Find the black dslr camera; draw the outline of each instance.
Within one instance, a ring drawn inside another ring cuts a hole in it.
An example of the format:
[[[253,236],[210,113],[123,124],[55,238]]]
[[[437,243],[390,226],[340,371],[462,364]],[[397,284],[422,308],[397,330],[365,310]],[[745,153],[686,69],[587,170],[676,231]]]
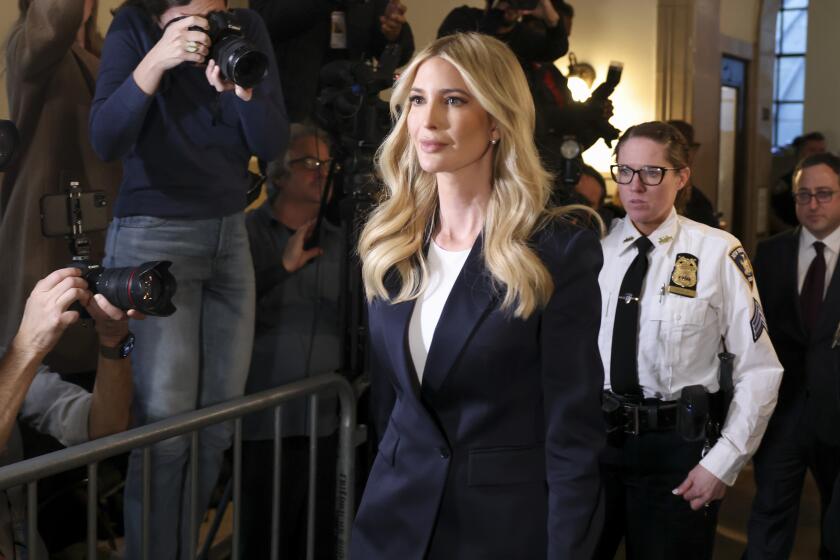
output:
[[[232,82],[244,88],[250,88],[258,84],[266,76],[269,63],[268,56],[264,53],[253,43],[245,38],[243,31],[235,12],[231,11],[212,11],[203,16],[208,20],[209,28],[205,30],[197,26],[191,26],[189,30],[206,32],[212,42],[209,55],[219,65],[222,78]],[[170,21],[168,25],[187,16],[181,16]]]
[[[81,270],[91,292],[103,294],[112,304],[123,310],[135,309],[152,316],[169,316],[177,310],[171,302],[178,284],[169,270],[171,261],[150,261],[138,266],[108,269],[90,262],[90,246],[86,232],[104,230],[108,224],[106,195],[103,191],[82,191],[78,181],[70,181],[66,194],[44,195],[40,201],[42,234],[47,237],[64,237],[68,239],[72,258],[71,266]],[[76,310],[85,315],[84,309],[77,305]],[[86,226],[83,217],[88,220]]]

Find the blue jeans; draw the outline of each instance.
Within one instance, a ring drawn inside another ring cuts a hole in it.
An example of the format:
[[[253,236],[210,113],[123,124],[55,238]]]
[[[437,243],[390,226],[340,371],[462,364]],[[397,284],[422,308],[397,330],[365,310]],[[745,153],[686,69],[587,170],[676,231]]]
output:
[[[244,390],[251,355],[254,323],[255,289],[253,266],[242,213],[218,219],[188,220],[137,216],[114,219],[108,232],[104,265],[110,267],[135,266],[147,261],[170,260],[178,285],[173,301],[178,310],[171,317],[149,317],[141,321],[132,320],[130,327],[136,336],[136,346],[131,356],[134,380],[134,422],[139,426],[241,396]],[[150,559],[163,560],[184,557],[187,549],[190,480],[188,474],[189,436],[180,436],[154,445],[152,449],[150,531]],[[231,445],[232,425],[225,423],[203,429],[199,436],[198,523],[204,514],[213,488],[217,481],[224,451]],[[141,546],[142,494],[142,450],[134,450],[130,457],[125,494],[126,559],[139,558]]]

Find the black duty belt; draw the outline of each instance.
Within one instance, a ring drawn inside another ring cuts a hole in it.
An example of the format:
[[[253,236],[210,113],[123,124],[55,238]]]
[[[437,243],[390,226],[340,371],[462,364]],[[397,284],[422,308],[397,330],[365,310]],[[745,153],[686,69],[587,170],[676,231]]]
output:
[[[620,430],[627,434],[638,435],[646,432],[675,430],[677,423],[679,403],[675,401],[663,401],[655,399],[645,399],[641,401],[634,401],[608,391],[603,392],[603,409],[609,432]]]

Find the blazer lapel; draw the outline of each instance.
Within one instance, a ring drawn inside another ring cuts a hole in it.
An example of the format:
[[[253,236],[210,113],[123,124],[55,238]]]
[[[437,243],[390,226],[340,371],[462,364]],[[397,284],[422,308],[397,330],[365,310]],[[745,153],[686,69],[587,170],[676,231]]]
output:
[[[786,270],[787,286],[785,286],[787,293],[785,299],[793,303],[795,322],[795,333],[798,339],[804,342],[809,338],[805,326],[799,301],[798,273],[798,258],[800,237],[802,228],[798,225],[789,235],[787,239],[788,245],[788,249],[785,253],[788,261],[784,263],[780,263],[782,266],[782,270]]]
[[[410,354],[408,343],[408,328],[416,300],[411,300],[406,302],[396,303],[388,303],[380,302],[384,328],[383,331],[386,342],[387,351],[393,365],[394,371],[401,385],[419,398],[419,381]]]
[[[826,336],[833,336],[839,324],[840,318],[840,287],[840,266],[835,265],[835,268],[825,295],[820,315],[818,319],[816,333],[821,334],[829,330]]]
[[[493,285],[484,265],[483,252],[483,238],[479,235],[449,295],[435,330],[424,370],[422,392],[439,390],[476,328],[497,298]]]

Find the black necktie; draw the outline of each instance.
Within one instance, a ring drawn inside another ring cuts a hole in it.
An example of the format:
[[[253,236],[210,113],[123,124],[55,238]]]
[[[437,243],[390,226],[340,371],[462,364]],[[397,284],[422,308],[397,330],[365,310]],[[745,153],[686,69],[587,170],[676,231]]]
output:
[[[807,271],[800,295],[800,303],[803,321],[809,332],[813,332],[817,325],[817,322],[822,304],[825,284],[826,264],[823,252],[825,244],[816,240],[813,244],[816,254]]]
[[[610,381],[613,392],[622,395],[641,395],[638,377],[637,352],[640,300],[643,282],[648,269],[647,253],[653,248],[653,243],[643,235],[634,242],[634,246],[638,249],[638,253],[630,265],[623,279],[618,296],[613,333],[610,373]]]

